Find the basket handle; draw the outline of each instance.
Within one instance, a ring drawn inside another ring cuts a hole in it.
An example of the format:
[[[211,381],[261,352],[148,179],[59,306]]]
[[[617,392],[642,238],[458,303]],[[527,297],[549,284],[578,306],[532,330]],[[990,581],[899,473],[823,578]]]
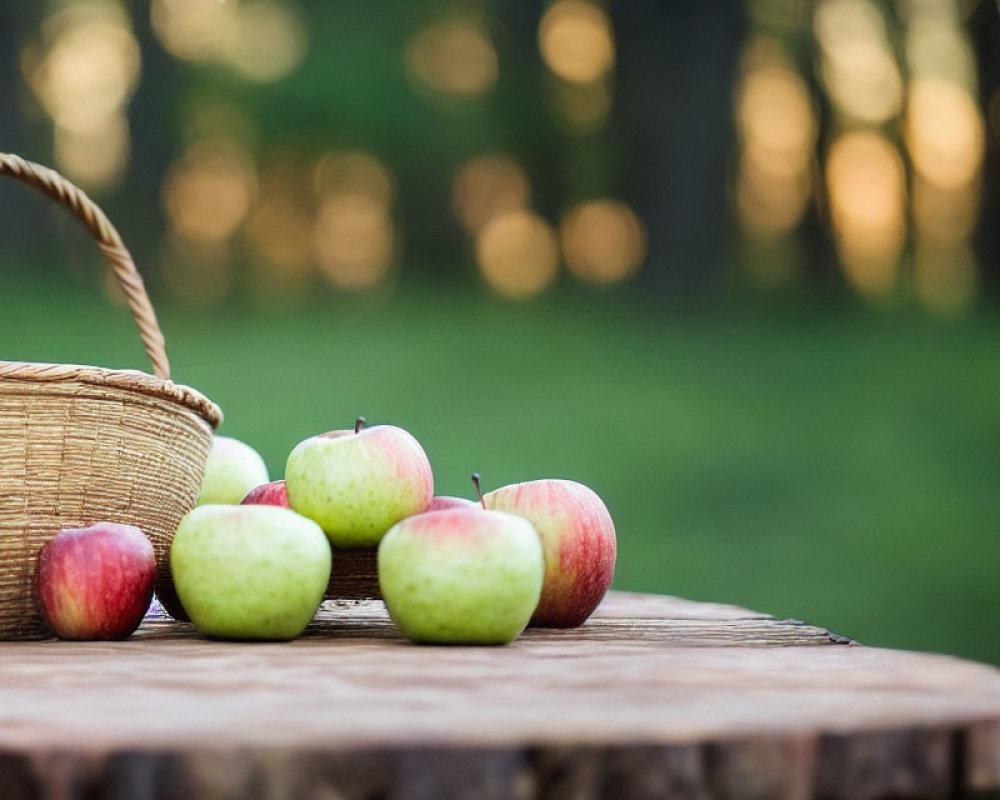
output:
[[[132,258],[114,227],[100,208],[78,187],[53,170],[26,160],[16,155],[0,152],[0,176],[7,175],[40,190],[73,213],[92,233],[110,265],[126,297],[146,353],[152,365],[154,376],[169,380],[170,372],[169,364],[165,351],[165,343],[142,279],[137,271]]]

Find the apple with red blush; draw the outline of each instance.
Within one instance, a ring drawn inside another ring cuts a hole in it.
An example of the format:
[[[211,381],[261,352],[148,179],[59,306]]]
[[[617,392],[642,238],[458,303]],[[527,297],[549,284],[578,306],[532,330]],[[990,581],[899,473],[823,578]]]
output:
[[[241,501],[240,505],[270,505],[289,508],[289,503],[286,485],[284,480],[277,480],[256,486],[247,493]]]
[[[433,475],[427,456],[418,441],[407,430],[391,425],[367,426],[363,417],[358,417],[353,430],[339,430],[311,437],[299,443],[287,457],[285,478],[290,508],[320,525],[333,545],[339,547],[375,546],[393,524],[426,509],[433,495]]]
[[[471,510],[480,508],[480,504],[474,501],[465,498],[443,495],[433,497],[423,513],[435,511],[454,509],[460,509]]]
[[[564,628],[579,626],[591,615],[606,594],[612,582],[617,552],[616,532],[609,511],[599,496],[583,484],[563,479],[543,479],[509,485],[488,493],[483,497],[484,508],[517,514],[531,522],[541,538],[545,555],[545,577],[540,600],[531,620],[533,626]]]
[[[544,558],[540,538],[528,520],[514,514],[487,510],[470,501],[463,505],[411,515],[394,525],[381,540],[378,550],[378,573],[380,590],[391,618],[403,634],[414,641],[427,643],[497,645],[512,642],[528,624],[540,596],[544,572]]]
[[[156,566],[153,544],[136,526],[102,522],[85,528],[62,530],[40,549],[35,576],[35,593],[39,610],[50,629],[61,639],[80,640],[114,640],[127,638],[138,627],[152,600]]]

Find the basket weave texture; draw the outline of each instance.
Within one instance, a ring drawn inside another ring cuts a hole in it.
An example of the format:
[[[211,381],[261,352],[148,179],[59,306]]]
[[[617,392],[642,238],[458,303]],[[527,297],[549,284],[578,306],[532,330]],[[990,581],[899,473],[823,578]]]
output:
[[[62,528],[81,527],[105,520],[140,526],[153,543],[157,559],[157,594],[170,613],[182,615],[169,572],[169,546],[181,517],[195,505],[214,429],[222,419],[220,409],[196,391],[170,382],[163,338],[143,285],[130,256],[110,222],[82,191],[54,172],[12,155],[0,153],[0,176],[9,176],[38,188],[75,214],[93,233],[122,286],[155,374],[84,366],[0,361],[0,639],[35,639],[50,635],[35,606],[33,583],[38,550]]]

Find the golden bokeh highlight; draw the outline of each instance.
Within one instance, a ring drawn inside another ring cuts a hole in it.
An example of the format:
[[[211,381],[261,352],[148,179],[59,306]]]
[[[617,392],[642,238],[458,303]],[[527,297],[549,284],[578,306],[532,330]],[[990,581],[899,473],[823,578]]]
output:
[[[749,72],[738,89],[737,120],[742,139],[759,169],[773,175],[789,176],[799,174],[811,159],[815,144],[817,123],[811,94],[803,79],[794,71],[780,63],[767,65]]]
[[[308,39],[305,26],[287,4],[266,0],[242,3],[231,31],[224,41],[222,51],[225,61],[241,76],[253,82],[266,83],[277,81],[291,74],[302,62],[306,54]]]
[[[380,205],[387,207],[392,204],[395,194],[395,186],[393,178],[387,167],[371,153],[361,150],[351,150],[327,153],[319,159],[313,171],[313,184],[318,195],[339,194],[353,194],[365,197]]]
[[[947,317],[959,316],[971,309],[979,288],[979,274],[970,243],[979,220],[982,198],[982,167],[988,131],[977,101],[977,71],[972,44],[963,22],[962,10],[956,2],[922,2],[907,0],[903,4],[905,22],[904,49],[910,79],[903,133],[912,166],[912,214],[915,238],[913,254],[913,286],[918,300],[931,314]],[[996,113],[992,102],[986,114]]]
[[[418,86],[448,95],[464,98],[480,97],[494,87],[498,72],[497,54],[485,29],[475,21],[455,19],[426,26],[417,32],[407,46],[405,52],[405,63],[410,80]]]
[[[200,63],[224,64],[246,80],[262,83],[277,81],[291,74],[303,61],[308,47],[308,34],[295,6],[284,0],[251,0],[247,2],[228,2],[224,0],[153,0],[150,7],[150,20],[154,33],[164,49],[179,59]]]
[[[22,53],[21,68],[27,82],[42,108],[53,123],[54,152],[57,168],[92,192],[111,189],[119,182],[127,167],[131,146],[125,110],[139,80],[141,55],[127,16],[118,4],[99,0],[86,0],[62,8],[49,15],[42,27],[41,40],[29,44]]]
[[[929,182],[944,188],[953,188],[973,180],[978,174],[982,163],[985,141],[985,133],[981,114],[970,92],[948,81],[932,78],[911,81],[906,118],[905,133],[906,144],[916,171]]]
[[[115,113],[101,119],[91,128],[65,128],[55,125],[53,143],[55,160],[62,170],[80,184],[95,192],[113,188],[119,184],[125,173],[131,149],[131,142],[128,123],[123,114]]]
[[[952,318],[960,316],[970,309],[975,299],[979,285],[976,259],[970,247],[966,245],[944,248],[918,241],[914,256],[914,280],[917,296],[923,305],[935,315]]]
[[[748,234],[756,238],[769,238],[782,235],[792,230],[800,222],[808,207],[812,194],[812,181],[809,171],[804,168],[792,175],[776,175],[770,172],[757,160],[751,151],[743,154],[737,176],[735,191],[735,202],[742,228]]]
[[[940,78],[962,86],[974,86],[977,72],[973,50],[968,38],[956,24],[936,16],[919,16],[908,23],[904,39],[904,47],[909,75],[914,78]]]
[[[530,186],[528,178],[522,167],[512,158],[502,155],[483,155],[469,160],[461,166],[452,183],[452,204],[455,215],[470,234],[475,234],[500,213],[525,208],[530,201]]]
[[[387,276],[393,255],[393,225],[386,208],[368,197],[350,194],[331,195],[322,201],[316,217],[313,239],[315,257],[323,274],[332,285],[340,289],[357,290],[370,287],[380,282]]]
[[[901,73],[887,35],[885,21],[879,8],[869,0],[824,0],[815,8],[814,29],[821,52],[821,74],[835,108],[841,115],[856,121],[878,125],[897,117],[902,109],[904,89]]]
[[[138,80],[140,59],[137,42],[124,21],[112,17],[76,18],[56,16],[54,21],[60,24],[46,27],[58,30],[43,59],[30,72],[29,81],[47,113],[62,128],[72,130],[91,130],[105,118],[119,112],[131,95]]]
[[[598,80],[613,68],[615,61],[615,43],[611,22],[606,13],[601,7],[587,0],[556,0],[544,13],[539,26],[539,45],[544,61],[551,71],[564,80],[574,83],[588,84]]]
[[[195,242],[208,243],[221,243],[230,238],[247,215],[256,192],[256,169],[252,155],[237,141],[220,139],[194,143],[169,170],[163,184],[163,203],[171,227],[178,236]]]
[[[881,124],[899,116],[903,102],[903,84],[899,68],[886,42],[861,41],[839,46],[826,57],[823,68],[823,77],[834,103],[843,114],[856,120],[873,124]]]
[[[775,238],[787,234],[799,224],[808,206],[812,190],[812,170],[818,125],[814,100],[804,80],[792,67],[780,47],[770,39],[760,37],[750,41],[743,59],[743,72],[736,91],[736,117],[740,157],[735,183],[735,204],[742,230],[752,238]]]
[[[152,0],[150,7],[150,19],[153,32],[165,50],[179,59],[198,62],[216,59],[237,24],[238,3],[216,0]]]
[[[872,131],[856,131],[840,135],[829,147],[826,169],[827,192],[837,247],[846,276],[854,287],[864,294],[874,297],[887,295],[896,285],[898,261],[905,241],[905,174],[902,160],[897,150],[887,139]]]
[[[321,273],[329,283],[339,289],[351,291],[369,288],[384,281],[389,275],[395,253],[395,230],[391,207],[395,193],[395,183],[387,167],[374,155],[364,150],[330,152],[319,159],[313,170],[313,184],[319,205],[313,225],[311,239],[313,254]]]
[[[601,199],[580,204],[571,209],[560,225],[560,238],[564,260],[569,271],[582,280],[593,283],[606,284],[623,281],[635,273],[644,262],[646,251],[646,233],[642,223],[634,212],[623,202],[611,199]]]
[[[492,289],[508,298],[523,299],[540,293],[554,282],[558,272],[559,256],[556,234],[546,221],[531,211],[521,209],[504,212],[490,221],[476,237],[475,246],[476,258],[481,274]]]

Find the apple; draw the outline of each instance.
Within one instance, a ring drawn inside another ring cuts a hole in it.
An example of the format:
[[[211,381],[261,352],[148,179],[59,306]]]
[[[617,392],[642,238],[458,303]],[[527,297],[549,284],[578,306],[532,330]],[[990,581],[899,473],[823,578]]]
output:
[[[209,454],[197,504],[238,504],[251,489],[269,481],[266,465],[257,451],[242,441],[227,436],[215,436]]]
[[[586,486],[570,480],[547,479],[524,482],[503,487],[484,495],[485,508],[522,515],[534,525],[543,543],[546,563],[545,580],[540,601],[531,621],[532,625],[551,627],[573,627],[583,624],[603,598],[612,582],[617,550],[616,536],[612,518],[600,497]]]
[[[335,547],[353,547],[377,544],[389,528],[401,519],[423,511],[433,497],[433,475],[427,456],[415,438],[405,430],[391,425],[364,426],[364,418],[359,418],[353,430],[339,430],[309,438],[297,444],[287,459],[285,476],[290,508],[319,523]]]
[[[332,549],[319,525],[288,509],[270,505],[205,505],[197,507],[182,519],[171,545],[170,561],[175,587],[182,606],[200,633],[218,638],[285,640],[296,638],[313,618],[323,598],[330,577]]]
[[[242,505],[258,504],[279,506],[289,508],[286,485],[284,480],[279,480],[262,484],[250,490],[241,501]]]
[[[153,545],[140,529],[133,526],[107,522],[103,522],[84,528],[62,530],[40,549],[35,576],[35,591],[39,610],[52,631],[61,639],[84,640],[107,640],[124,639],[137,629],[152,600],[156,565]]]
[[[507,644],[523,632],[539,600],[544,574],[544,558],[540,538],[528,520],[516,515],[474,507],[425,512],[406,518],[392,527],[380,542],[378,550],[378,573],[380,590],[392,620],[404,635],[417,642],[467,644]]]
[[[423,513],[450,509],[479,509],[479,503],[465,498],[450,496],[434,496]]]

